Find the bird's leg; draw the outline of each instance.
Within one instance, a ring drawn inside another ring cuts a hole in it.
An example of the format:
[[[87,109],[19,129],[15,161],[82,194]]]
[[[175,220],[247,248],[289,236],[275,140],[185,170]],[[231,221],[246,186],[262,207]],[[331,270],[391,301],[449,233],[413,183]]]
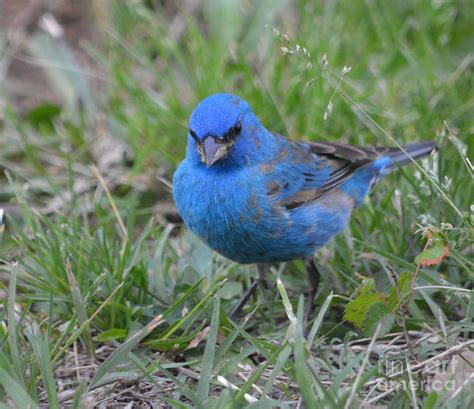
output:
[[[308,257],[303,259],[306,271],[307,277],[310,287],[307,298],[307,305],[304,320],[305,335],[307,335],[309,321],[314,311],[314,298],[317,292],[320,280],[320,274],[316,266],[312,257]]]
[[[268,270],[268,265],[259,263],[258,265],[257,263],[257,281],[262,290],[266,291],[269,287],[266,279],[266,274]]]
[[[267,310],[265,317],[273,324],[275,303],[276,295],[276,287],[273,285],[269,285],[266,276],[269,271],[270,264],[265,264],[257,264],[257,279],[262,296],[266,306]]]
[[[252,281],[251,285],[245,292],[241,297],[239,301],[231,310],[229,314],[229,319],[235,320],[236,317],[241,311],[247,302],[250,298],[255,292],[258,286],[260,286],[262,290],[268,289],[268,285],[266,281],[265,274],[268,267],[264,264],[257,264],[257,280]]]
[[[252,295],[254,294],[257,288],[258,284],[256,280],[252,280],[251,286],[247,289],[241,297],[239,301],[231,310],[229,314],[229,318],[234,321]]]

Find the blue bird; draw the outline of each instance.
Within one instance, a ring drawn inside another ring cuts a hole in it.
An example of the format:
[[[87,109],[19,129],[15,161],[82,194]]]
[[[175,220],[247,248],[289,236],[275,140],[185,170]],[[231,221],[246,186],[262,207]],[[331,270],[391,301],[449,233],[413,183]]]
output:
[[[310,286],[309,299],[305,317],[306,323],[313,310],[313,300],[319,284],[319,274],[313,259],[314,252],[346,228],[353,209],[363,203],[373,184],[398,166],[410,163],[411,159],[399,148],[359,147],[333,142],[296,142],[267,130],[260,122],[247,103],[235,95],[222,93],[209,96],[199,103],[190,116],[186,156],[179,166],[173,177],[173,197],[179,212],[187,227],[210,247],[228,259],[244,264],[257,263],[257,278],[262,282],[269,263],[304,259]],[[408,144],[404,148],[413,159],[422,158],[437,148],[433,141]],[[256,287],[255,281],[232,312],[231,317],[239,312]]]

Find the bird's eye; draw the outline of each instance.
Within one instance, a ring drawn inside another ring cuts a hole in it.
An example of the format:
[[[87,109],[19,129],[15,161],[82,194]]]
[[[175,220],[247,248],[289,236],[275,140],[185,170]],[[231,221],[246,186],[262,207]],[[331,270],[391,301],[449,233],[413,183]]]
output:
[[[196,133],[191,129],[189,129],[189,132],[195,141],[199,144],[199,139]]]
[[[242,129],[242,122],[240,119],[237,124],[234,127],[234,134],[235,136],[239,135]]]
[[[216,138],[215,142],[219,144],[230,144],[235,142],[235,140],[240,134],[242,130],[242,122],[240,119],[233,127],[229,128],[229,130],[220,138]]]
[[[242,130],[242,124],[241,120],[239,120],[236,125],[235,125],[231,128],[229,130],[224,136],[222,139],[217,141],[219,143],[230,143],[234,141],[240,134]]]

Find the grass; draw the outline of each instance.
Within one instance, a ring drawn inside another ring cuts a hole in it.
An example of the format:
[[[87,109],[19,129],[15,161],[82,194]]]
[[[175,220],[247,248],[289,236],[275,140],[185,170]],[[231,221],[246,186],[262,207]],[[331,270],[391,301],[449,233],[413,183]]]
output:
[[[6,33],[0,33],[3,68],[27,52],[45,73],[59,102],[39,104],[24,114],[14,105],[15,87],[1,90],[0,137],[0,207],[5,209],[6,229],[0,233],[0,267],[4,324],[0,329],[0,393],[3,407],[80,407],[95,402],[99,407],[152,401],[158,407],[259,408],[372,407],[465,408],[473,404],[473,321],[473,168],[473,77],[472,30],[474,10],[469,1],[358,2],[244,1],[205,1],[193,11],[179,3],[135,2],[90,10],[98,39],[81,45],[93,61],[88,67],[79,64],[70,45],[39,30],[28,35],[22,44],[7,43]],[[302,333],[304,274],[300,261],[273,267],[273,279],[279,295],[271,303],[252,298],[240,323],[231,322],[226,315],[254,274],[253,267],[228,263],[178,226],[170,201],[169,184],[173,170],[184,155],[187,118],[199,99],[218,91],[235,92],[247,100],[267,127],[296,139],[339,140],[355,144],[395,145],[422,139],[435,139],[441,149],[436,156],[400,170],[381,181],[363,207],[355,211],[349,229],[315,255],[323,273],[317,313],[307,342]],[[450,257],[431,263],[447,250]],[[443,375],[457,374],[451,384]],[[347,320],[349,307],[356,315]]]

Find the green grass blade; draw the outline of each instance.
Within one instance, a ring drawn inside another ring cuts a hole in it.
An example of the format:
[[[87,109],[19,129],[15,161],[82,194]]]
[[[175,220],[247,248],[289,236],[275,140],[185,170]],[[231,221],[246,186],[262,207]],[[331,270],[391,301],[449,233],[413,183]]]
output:
[[[15,403],[19,408],[29,408],[34,409],[39,407],[31,398],[23,386],[14,379],[2,368],[0,368],[0,383],[3,387],[5,391]]]
[[[197,403],[198,407],[203,407],[208,396],[210,388],[211,373],[214,365],[214,360],[216,349],[216,344],[219,325],[220,301],[220,291],[217,291],[212,314],[210,326],[210,330],[208,335],[203,357],[201,370],[197,388]]]
[[[79,287],[72,270],[69,258],[66,258],[66,269],[68,280],[70,285],[73,302],[76,309],[78,322],[80,325],[85,324],[83,333],[82,334],[88,357],[93,359],[94,355],[94,347],[90,327],[87,323],[88,319],[87,313],[84,301]]]
[[[280,294],[285,310],[287,316],[290,321],[290,324],[288,328],[287,336],[292,340],[295,338],[296,334],[297,319],[294,313],[287,293],[282,281],[278,275],[277,280],[277,288]]]
[[[283,348],[280,352],[274,367],[271,372],[265,385],[262,392],[262,396],[267,396],[271,391],[275,381],[276,377],[281,373],[291,354],[291,348],[289,344],[285,344]]]
[[[308,347],[310,349],[311,349],[312,343],[318,332],[324,317],[324,316],[329,308],[330,305],[334,296],[333,292],[331,290],[331,293],[330,293],[321,307],[315,320],[312,326],[307,339]]]
[[[48,402],[51,408],[58,408],[58,398],[51,360],[51,358],[47,342],[40,333],[36,325],[33,328],[33,333],[27,334],[35,355],[38,362],[43,381],[48,397]]]
[[[23,376],[23,369],[21,364],[21,360],[17,330],[17,325],[15,319],[16,290],[17,275],[18,269],[18,263],[16,262],[11,265],[8,298],[8,341],[12,363],[15,369],[17,379],[24,388],[25,386]]]
[[[305,341],[303,335],[303,327],[302,323],[303,319],[303,298],[300,297],[298,305],[298,318],[296,321],[295,332],[294,351],[295,377],[300,389],[301,394],[305,407],[312,408],[318,407],[317,398],[312,386],[311,381],[312,377],[307,368],[306,362]]]
[[[79,385],[74,394],[73,400],[71,405],[72,409],[77,409],[81,408],[82,398],[86,390],[87,383],[83,380],[82,379]]]
[[[177,377],[175,376],[167,369],[160,365],[157,365],[161,372],[174,383],[177,385],[181,394],[193,402],[197,401],[196,395],[190,388]]]

